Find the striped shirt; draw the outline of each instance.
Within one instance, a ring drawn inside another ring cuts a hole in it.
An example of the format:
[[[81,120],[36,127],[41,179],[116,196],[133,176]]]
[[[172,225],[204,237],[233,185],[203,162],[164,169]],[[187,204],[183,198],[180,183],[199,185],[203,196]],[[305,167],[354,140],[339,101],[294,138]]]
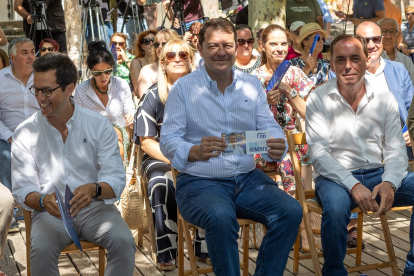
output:
[[[221,133],[249,131],[254,130],[269,130],[272,137],[285,139],[283,131],[275,120],[267,102],[266,95],[259,80],[253,76],[233,69],[233,83],[226,88],[224,94],[218,90],[216,82],[211,80],[204,66],[203,67],[186,76],[179,79],[173,85],[166,103],[160,145],[162,153],[170,160],[173,167],[178,170],[195,176],[220,178],[236,176],[252,171],[255,167],[254,155],[220,155],[207,161],[188,162],[188,157],[191,147],[200,144],[202,137],[212,136],[221,137]],[[278,161],[270,158],[266,155],[261,155],[269,161]],[[286,154],[287,146],[282,158]]]

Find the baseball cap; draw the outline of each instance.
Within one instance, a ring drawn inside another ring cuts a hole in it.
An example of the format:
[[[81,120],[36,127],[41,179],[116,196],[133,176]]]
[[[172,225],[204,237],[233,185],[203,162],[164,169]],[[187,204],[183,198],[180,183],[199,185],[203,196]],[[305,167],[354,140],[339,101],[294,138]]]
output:
[[[297,21],[293,22],[290,26],[290,32],[294,32],[295,31],[300,27],[304,26],[305,24],[304,22],[300,21]]]

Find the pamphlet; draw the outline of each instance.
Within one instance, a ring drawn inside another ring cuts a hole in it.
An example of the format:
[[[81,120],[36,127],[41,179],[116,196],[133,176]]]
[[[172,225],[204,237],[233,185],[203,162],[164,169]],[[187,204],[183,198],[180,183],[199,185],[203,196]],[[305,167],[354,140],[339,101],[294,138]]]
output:
[[[223,155],[233,155],[256,154],[260,154],[267,153],[268,151],[266,140],[270,138],[270,131],[266,130],[261,130],[259,131],[252,131],[234,132],[222,133],[221,137],[225,139],[227,144],[227,147],[223,153]]]
[[[289,68],[290,66],[290,62],[286,60],[279,64],[279,65],[274,72],[266,88],[267,91],[269,91],[273,88],[275,87],[278,88],[285,74]]]
[[[63,202],[63,197],[55,185],[55,190],[60,211],[63,223],[66,230],[66,231],[72,240],[81,252],[83,253],[83,250],[80,243],[79,239],[75,230],[74,221],[70,213],[70,207],[69,203],[73,196],[74,196],[68,185],[66,184],[65,198],[65,202]]]
[[[408,132],[408,128],[406,123],[402,130],[403,135],[407,130]]]

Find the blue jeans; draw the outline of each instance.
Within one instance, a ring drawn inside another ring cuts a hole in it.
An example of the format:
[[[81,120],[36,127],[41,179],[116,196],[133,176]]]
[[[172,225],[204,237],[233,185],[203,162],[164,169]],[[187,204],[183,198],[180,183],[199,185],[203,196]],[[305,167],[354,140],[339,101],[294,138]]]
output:
[[[103,41],[109,45],[111,36],[113,35],[113,28],[111,23],[109,22],[104,22],[104,24],[105,30],[107,34],[107,38],[103,37],[102,38]],[[86,26],[86,35],[85,33],[87,43],[91,42],[92,40],[92,33],[91,26],[92,25],[88,24]],[[96,24],[94,24],[94,33],[95,37],[98,41],[99,38],[98,33],[98,28]],[[103,36],[104,34],[102,27],[101,29]],[[107,40],[107,41],[105,40],[106,38]]]
[[[11,191],[12,190],[11,175],[11,144],[3,140],[0,140],[0,183],[1,183]]]
[[[131,49],[134,47],[134,43],[138,34],[135,33],[135,26],[134,21],[133,19],[129,19],[125,24],[123,33],[127,36],[127,49]],[[123,22],[123,18],[118,17],[117,22],[117,27],[116,32],[121,32]],[[140,19],[142,30],[140,31],[144,31],[148,30],[148,28],[145,18]],[[137,32],[139,29],[137,24],[137,26]]]
[[[195,20],[190,22],[186,22],[185,25],[185,31],[188,31],[191,25],[196,22],[200,22],[203,23],[203,20],[201,19],[197,20]],[[178,29],[172,27],[172,29],[173,29],[180,35],[184,35],[182,34],[181,34],[181,30],[180,28]]]
[[[263,239],[257,259],[255,276],[276,275],[283,275],[289,253],[297,236],[302,216],[302,209],[299,202],[280,189],[275,182],[260,170],[256,169],[251,172],[234,177],[222,178],[212,178],[198,177],[182,173],[178,175],[176,191],[176,201],[182,216],[190,223],[205,229],[205,235],[208,251],[212,262],[215,275],[220,276],[233,276],[240,275],[238,245],[237,241],[239,229],[237,218],[249,219],[260,223],[266,226],[267,232]]]
[[[348,275],[345,267],[343,263],[346,253],[347,245],[347,234],[348,236],[347,226],[350,220],[351,209],[357,207],[357,205],[348,191],[340,185],[320,175],[316,180],[315,189],[316,201],[323,207],[321,231],[322,244],[325,260],[322,272],[324,276],[333,275],[337,276]],[[414,206],[414,172],[408,172],[408,175],[403,180],[401,186],[395,193],[393,207],[404,206]],[[365,170],[363,169],[352,171],[353,176],[371,191],[375,188],[374,187],[382,182],[383,168]],[[412,214],[410,225],[410,241],[411,249],[407,255],[406,266],[403,273],[407,276],[414,275],[414,257],[413,216]],[[376,201],[380,204],[380,197],[377,195]]]

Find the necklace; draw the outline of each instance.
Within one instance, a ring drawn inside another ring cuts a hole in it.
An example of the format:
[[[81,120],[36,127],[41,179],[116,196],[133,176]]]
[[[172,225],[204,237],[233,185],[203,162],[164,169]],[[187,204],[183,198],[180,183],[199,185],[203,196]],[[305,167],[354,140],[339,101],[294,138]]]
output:
[[[94,77],[93,79],[96,90],[100,93],[104,95],[108,93],[108,90],[107,92],[103,92],[99,90],[98,86],[96,84],[96,80]]]

